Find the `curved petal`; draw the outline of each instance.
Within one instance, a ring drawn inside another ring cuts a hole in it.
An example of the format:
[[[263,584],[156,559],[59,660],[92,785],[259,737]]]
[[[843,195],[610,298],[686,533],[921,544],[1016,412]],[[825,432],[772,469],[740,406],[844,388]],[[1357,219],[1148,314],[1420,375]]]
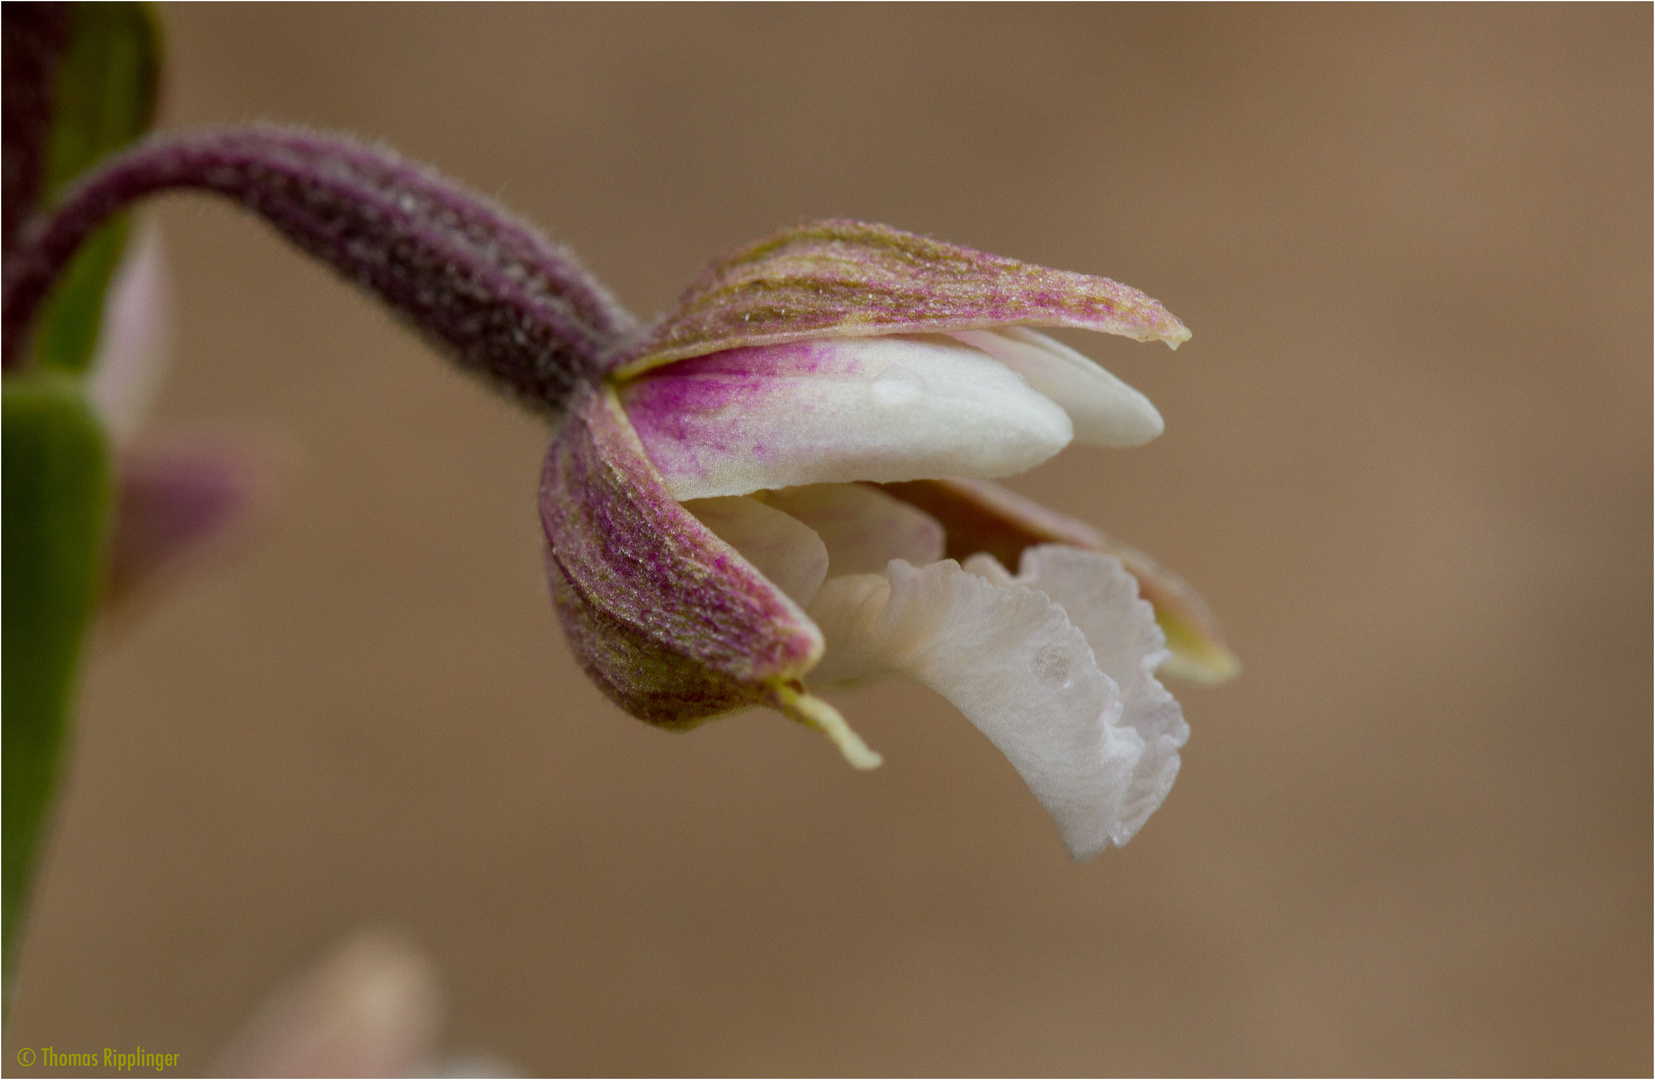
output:
[[[866,484],[822,484],[771,492],[765,502],[802,523],[819,537],[828,555],[828,574],[881,573],[892,558],[900,558],[916,565],[926,565],[943,558],[944,534],[941,525],[920,510]]]
[[[734,548],[763,575],[801,606],[808,604],[827,576],[830,555],[821,537],[809,527],[792,516],[752,497],[730,496],[685,502],[684,507],[716,535]]]
[[[1109,279],[1051,269],[944,243],[881,225],[847,220],[824,220],[801,224],[758,242],[713,264],[682,297],[676,310],[608,363],[610,374],[627,377],[659,365],[728,349],[816,338],[947,332],[1018,325],[1065,326],[1163,342],[1176,349],[1191,333],[1157,301],[1138,290]]]
[[[159,228],[152,220],[145,220],[129,245],[105,296],[102,321],[88,382],[89,393],[117,443],[125,445],[136,435],[159,389],[171,351],[172,327],[172,294]]]
[[[1049,596],[1029,587],[998,584],[947,561],[919,569],[897,559],[883,575],[852,575],[828,580],[809,609],[823,632],[828,650],[817,676],[847,678],[886,673],[910,676],[944,695],[1005,754],[1055,821],[1071,856],[1081,861],[1130,838],[1145,817],[1137,774],[1147,761],[1145,737],[1122,721],[1123,701],[1118,685],[1100,670],[1084,635]]]
[[[943,339],[873,338],[828,340],[734,350],[678,363],[621,386],[619,396],[640,440],[675,498],[685,500],[828,482],[909,480],[943,475],[1002,476],[1022,472],[1057,453],[1072,437],[1068,415],[1003,365],[977,350]]]
[[[1135,447],[1151,441],[1164,431],[1163,419],[1148,398],[1081,353],[1044,334],[1025,327],[1012,327],[999,330],[960,331],[949,335],[992,356],[1023,376],[1034,389],[1051,399],[1067,412],[1074,426],[1076,440],[1084,444],[1116,448]]]

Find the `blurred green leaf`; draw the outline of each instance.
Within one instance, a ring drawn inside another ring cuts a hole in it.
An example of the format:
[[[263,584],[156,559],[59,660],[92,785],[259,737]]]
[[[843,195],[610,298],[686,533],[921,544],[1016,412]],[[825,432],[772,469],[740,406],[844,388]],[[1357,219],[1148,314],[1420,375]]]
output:
[[[153,12],[147,5],[127,2],[85,2],[72,5],[69,39],[58,68],[52,121],[47,143],[42,186],[44,201],[50,205],[76,176],[142,135],[154,121],[160,66],[160,30]]]
[[[141,136],[154,121],[161,59],[161,35],[150,5],[126,2],[85,2],[72,5],[68,43],[59,65],[42,177],[43,202],[49,206],[78,175]],[[84,372],[93,357],[100,327],[104,294],[125,248],[128,221],[123,214],[95,233],[76,255],[40,313],[33,340],[34,357],[43,368],[72,373]]]
[[[81,652],[101,594],[110,506],[110,460],[104,432],[78,381],[96,351],[106,290],[125,249],[128,224],[121,216],[93,235],[77,253],[40,313],[33,335],[34,371],[4,379],[0,469],[3,473],[3,652],[0,656],[0,705],[3,709],[0,906],[5,998],[8,1005],[29,890],[49,812],[77,684]],[[160,69],[160,29],[148,4],[97,2],[71,5],[66,43],[58,63],[44,148],[40,191],[43,206],[51,206],[80,174],[141,136],[154,121]]]
[[[5,379],[0,435],[0,508],[3,512],[3,649],[0,653],[0,705],[3,709],[3,786],[1,911],[7,1000],[17,957],[17,937],[59,767],[60,752],[77,683],[78,660],[101,592],[110,502],[110,460],[102,427],[78,383],[57,375],[41,373]]]
[[[94,233],[82,246],[66,268],[40,313],[32,344],[35,359],[42,368],[71,374],[82,373],[91,363],[101,330],[104,298],[125,248],[129,224],[128,215],[119,215]]]

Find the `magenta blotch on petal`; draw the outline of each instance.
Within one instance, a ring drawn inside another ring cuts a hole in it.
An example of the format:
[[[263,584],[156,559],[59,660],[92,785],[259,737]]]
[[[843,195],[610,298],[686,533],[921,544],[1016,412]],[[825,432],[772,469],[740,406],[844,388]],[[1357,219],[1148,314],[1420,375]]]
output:
[[[818,483],[907,480],[939,475],[1004,476],[1022,472],[1057,453],[1071,440],[1072,426],[1063,410],[989,355],[946,338],[884,337],[811,341],[734,350],[679,362],[621,385],[619,397],[648,454],[677,499],[702,498]]]

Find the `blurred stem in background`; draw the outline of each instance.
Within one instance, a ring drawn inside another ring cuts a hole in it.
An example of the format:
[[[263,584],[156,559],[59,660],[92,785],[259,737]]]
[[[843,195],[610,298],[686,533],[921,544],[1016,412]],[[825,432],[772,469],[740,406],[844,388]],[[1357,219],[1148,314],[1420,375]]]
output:
[[[144,134],[154,119],[160,36],[152,10],[130,3],[71,5],[5,5],[5,329],[0,344],[5,390],[4,619],[4,963],[8,1007],[31,889],[59,776],[84,643],[97,610],[130,591],[130,583],[214,533],[259,501],[260,465],[234,446],[192,445],[159,450],[123,445],[131,424],[108,388],[139,353],[145,291],[155,281],[153,249],[140,241],[126,258],[129,204],[160,191],[190,189],[223,194],[262,216],[295,243],[415,321],[459,363],[536,412],[554,415],[598,374],[600,352],[635,322],[569,255],[494,207],[388,152],[281,128],[220,129],[154,141],[110,159]]]
[[[86,638],[104,588],[114,498],[111,442],[88,394],[88,371],[97,350],[106,294],[128,243],[125,216],[110,221],[80,248],[33,323],[29,347],[9,362],[3,376],[3,675],[3,903],[4,999],[8,1013],[32,882],[61,766]],[[162,39],[154,10],[140,3],[10,4],[0,9],[4,32],[4,255],[9,263],[19,234],[32,215],[51,208],[74,178],[149,130],[156,111]]]

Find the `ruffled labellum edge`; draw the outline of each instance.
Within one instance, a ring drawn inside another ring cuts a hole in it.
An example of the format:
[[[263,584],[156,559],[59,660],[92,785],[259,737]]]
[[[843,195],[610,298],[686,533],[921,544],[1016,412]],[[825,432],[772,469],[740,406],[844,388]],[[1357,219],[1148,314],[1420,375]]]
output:
[[[1156,621],[1165,633],[1171,656],[1160,669],[1160,674],[1207,684],[1221,683],[1240,673],[1240,662],[1228,646],[1216,617],[1194,588],[1146,554],[1085,523],[1053,511],[989,481],[967,479],[944,479],[882,484],[883,490],[927,513],[944,525],[948,557],[964,561],[977,552],[988,553],[1008,567],[1017,567],[1024,549],[1043,543],[1064,544],[1115,556],[1139,583],[1141,594],[1154,608]]]

